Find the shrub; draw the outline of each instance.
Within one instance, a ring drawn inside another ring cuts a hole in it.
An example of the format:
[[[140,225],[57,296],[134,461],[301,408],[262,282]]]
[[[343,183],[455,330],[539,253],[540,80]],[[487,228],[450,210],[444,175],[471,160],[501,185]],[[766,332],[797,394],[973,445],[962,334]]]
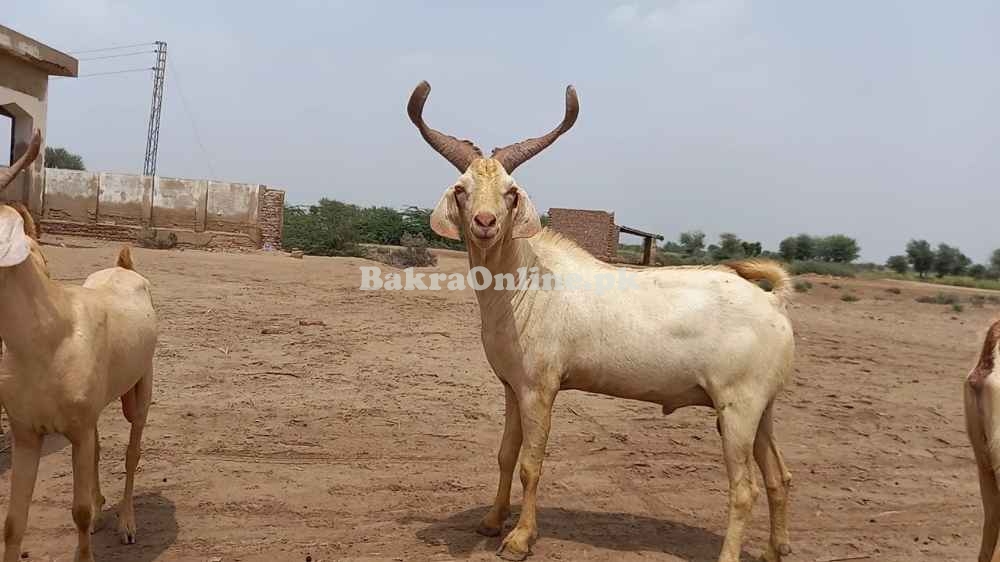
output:
[[[983,307],[986,301],[986,297],[982,295],[974,295],[969,299],[972,305],[978,307]]]
[[[886,289],[886,292],[897,295],[901,294],[901,289],[895,287],[891,287]]]
[[[143,248],[158,249],[171,249],[175,248],[178,242],[178,238],[174,232],[167,232],[166,237],[161,236],[159,231],[155,229],[147,227],[143,227],[137,235],[136,243]]]
[[[1000,304],[1000,296],[992,295],[986,297],[986,300],[994,304]]]
[[[799,293],[805,293],[812,289],[813,286],[812,283],[806,280],[796,280],[793,286],[795,291]]]
[[[964,306],[960,303],[953,303],[951,306],[952,310],[957,313],[960,313],[964,311]]]
[[[841,287],[841,285],[837,284],[832,284],[830,285],[829,285],[832,289],[839,290]]]
[[[856,268],[850,264],[814,261],[797,261],[789,264],[788,269],[794,275],[800,275],[808,273],[841,277],[856,277]]]
[[[958,295],[946,293],[938,293],[933,296],[922,296],[915,299],[917,302],[930,304],[949,305],[955,305],[960,303],[960,299]]]
[[[856,302],[860,299],[857,296],[849,293],[846,293],[841,296],[840,300],[844,302]]]
[[[427,241],[419,235],[402,234],[401,241],[404,247],[392,249],[384,248],[378,248],[369,256],[376,260],[400,268],[435,266],[438,259],[427,249]]]

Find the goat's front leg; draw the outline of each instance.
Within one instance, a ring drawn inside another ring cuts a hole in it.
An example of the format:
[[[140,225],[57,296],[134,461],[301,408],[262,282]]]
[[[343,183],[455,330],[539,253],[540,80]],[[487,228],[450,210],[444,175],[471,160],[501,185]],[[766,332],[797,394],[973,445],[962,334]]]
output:
[[[72,447],[74,487],[74,492],[72,513],[78,534],[78,544],[75,562],[94,562],[91,541],[91,530],[94,519],[95,483],[97,476],[95,472],[96,442],[96,432],[93,427],[88,427],[70,436]]]
[[[16,562],[20,560],[22,540],[25,532],[30,504],[36,482],[43,437],[29,428],[23,427],[12,420],[10,424],[13,450],[10,502],[4,530],[5,545],[4,552],[4,562]]]
[[[509,512],[510,504],[510,497],[513,474],[521,448],[522,440],[522,432],[520,414],[515,393],[511,387],[505,383],[505,425],[498,457],[500,477],[496,497],[493,505],[480,524],[477,532],[486,536],[496,536],[500,534]]]
[[[530,389],[517,392],[523,437],[520,475],[523,488],[522,510],[516,526],[504,539],[497,553],[502,559],[518,561],[524,560],[530,552],[531,544],[537,536],[537,523],[536,516],[537,492],[550,426],[552,410],[556,391]]]

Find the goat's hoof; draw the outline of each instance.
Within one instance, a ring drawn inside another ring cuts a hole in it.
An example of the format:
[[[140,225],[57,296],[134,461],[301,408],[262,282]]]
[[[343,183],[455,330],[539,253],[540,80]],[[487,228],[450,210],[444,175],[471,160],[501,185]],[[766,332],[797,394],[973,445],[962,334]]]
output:
[[[121,520],[119,523],[119,535],[122,544],[127,545],[135,544],[136,540],[136,530],[134,521],[127,521]]]
[[[528,534],[519,532],[516,528],[506,537],[499,548],[496,553],[498,557],[505,560],[517,562],[525,560],[530,553],[530,547],[528,538]]]
[[[764,562],[781,562],[783,557],[790,555],[792,551],[791,546],[786,542],[775,547],[774,545],[769,545],[763,557]]]

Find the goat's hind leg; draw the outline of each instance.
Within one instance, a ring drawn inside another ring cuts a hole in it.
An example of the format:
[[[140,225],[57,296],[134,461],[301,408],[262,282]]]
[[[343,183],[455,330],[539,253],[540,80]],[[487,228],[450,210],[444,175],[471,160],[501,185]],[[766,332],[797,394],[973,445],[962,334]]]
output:
[[[764,557],[767,562],[780,562],[781,558],[791,553],[787,516],[787,505],[789,489],[791,484],[791,475],[784,463],[783,459],[774,437],[772,414],[773,403],[765,410],[758,427],[754,447],[754,454],[763,476],[767,492],[771,528],[770,535],[770,543]]]
[[[477,533],[487,536],[497,536],[502,532],[503,526],[509,514],[511,489],[514,470],[516,466],[522,443],[522,433],[520,415],[516,396],[510,386],[504,383],[505,393],[505,422],[501,445],[498,453],[499,475],[499,484],[494,504],[478,526]]]
[[[752,468],[754,443],[759,423],[767,404],[758,404],[750,399],[718,400],[719,427],[721,430],[724,458],[729,478],[729,513],[727,530],[718,562],[739,562],[742,549],[743,536],[758,492]]]
[[[136,540],[136,524],[133,499],[134,491],[134,479],[141,455],[141,440],[147,417],[152,394],[152,371],[149,372],[127,393],[122,398],[123,411],[125,416],[131,424],[130,438],[126,456],[126,477],[124,494],[118,509],[119,513],[118,529],[120,538],[123,544],[134,544]]]

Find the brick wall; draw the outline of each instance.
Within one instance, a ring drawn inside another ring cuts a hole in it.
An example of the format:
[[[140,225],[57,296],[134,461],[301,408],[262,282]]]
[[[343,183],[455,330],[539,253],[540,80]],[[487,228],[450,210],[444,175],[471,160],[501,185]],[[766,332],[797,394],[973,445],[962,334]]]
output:
[[[258,215],[258,223],[260,228],[262,248],[279,250],[282,248],[283,226],[284,191],[262,187],[260,194],[260,201]]]
[[[548,212],[550,220],[549,227],[574,241],[599,259],[606,261],[613,261],[617,256],[618,238],[619,232],[614,220],[614,213],[605,211],[553,208]]]

